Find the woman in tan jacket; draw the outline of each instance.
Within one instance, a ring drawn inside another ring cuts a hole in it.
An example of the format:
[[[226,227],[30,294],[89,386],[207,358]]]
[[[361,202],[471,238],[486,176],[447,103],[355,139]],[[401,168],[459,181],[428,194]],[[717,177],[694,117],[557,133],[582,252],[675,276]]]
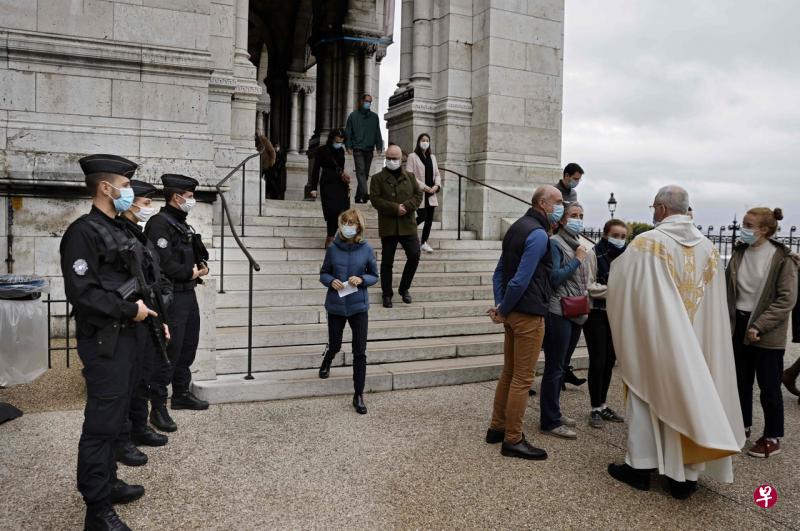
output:
[[[781,209],[755,208],[749,210],[743,219],[740,241],[735,247],[726,271],[728,300],[739,394],[746,434],[749,438],[752,424],[753,379],[758,381],[765,422],[763,435],[747,452],[750,456],[764,458],[780,453],[780,439],[784,434],[784,413],[781,386],[784,356],[790,315],[796,301],[798,285],[797,276],[798,260],[786,246],[771,238],[777,231],[778,223],[783,217]]]
[[[427,242],[430,234],[435,208],[438,204],[437,194],[441,188],[441,178],[436,159],[430,149],[430,136],[424,132],[418,137],[415,149],[408,157],[406,164],[406,171],[413,174],[416,178],[420,187],[424,192],[424,202],[417,211],[417,225],[424,223],[421,241],[421,250],[432,254],[433,249]]]

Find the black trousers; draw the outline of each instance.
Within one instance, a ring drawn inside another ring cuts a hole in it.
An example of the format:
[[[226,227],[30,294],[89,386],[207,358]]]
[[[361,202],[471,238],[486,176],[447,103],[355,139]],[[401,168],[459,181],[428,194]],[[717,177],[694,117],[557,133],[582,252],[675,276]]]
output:
[[[372,161],[374,153],[374,148],[368,151],[357,149],[353,149],[353,158],[355,166],[357,182],[356,199],[365,198],[369,193],[368,180]]]
[[[119,335],[114,353],[111,357],[103,357],[98,354],[96,337],[78,339],[77,345],[78,353],[84,367],[82,373],[86,383],[87,400],[84,412],[84,420],[78,448],[77,471],[77,486],[88,506],[99,506],[107,503],[112,484],[117,480],[114,446],[128,416],[132,386],[136,376],[137,358],[142,349],[146,332],[140,324],[131,328],[123,328]]]
[[[583,327],[589,356],[588,384],[590,396],[591,408],[601,407],[606,401],[616,359],[609,321],[606,311],[593,309]]]
[[[150,388],[155,369],[163,370],[164,361],[156,350],[149,330],[145,337],[145,344],[140,357],[140,366],[137,379],[133,387],[129,416],[129,420],[122,438],[127,442],[130,433],[142,433],[147,426],[151,393]]]
[[[424,208],[418,209],[417,212],[417,225],[424,223],[421,241],[421,245],[427,242],[430,235],[434,214],[435,206],[428,205],[428,200],[426,195]]]
[[[392,297],[394,293],[392,287],[393,263],[398,243],[402,246],[406,255],[406,264],[404,268],[399,287],[399,292],[402,294],[409,290],[418,266],[420,258],[420,243],[417,235],[410,235],[408,236],[387,236],[381,238],[382,245],[380,271],[382,294],[385,297]]]
[[[188,392],[191,382],[191,372],[190,368],[195,359],[197,348],[199,343],[200,321],[199,308],[194,290],[174,292],[173,301],[169,309],[169,324],[171,339],[168,345],[168,354],[173,363],[170,367],[163,363],[152,379],[150,397],[154,405],[164,404],[167,398],[167,386],[172,383],[173,396],[179,396]]]
[[[363,394],[366,374],[366,347],[368,331],[368,312],[362,312],[348,317],[328,313],[329,351],[334,354],[341,350],[344,327],[349,322],[352,333],[353,374],[354,390],[355,394],[359,395]]]
[[[760,389],[760,401],[764,413],[765,423],[763,435],[769,438],[779,438],[784,436],[784,411],[781,384],[782,379],[784,350],[758,348],[754,345],[745,345],[744,340],[750,315],[749,313],[737,311],[736,318],[736,325],[733,337],[734,356],[735,360],[739,398],[745,427],[752,426],[753,383],[756,378]]]

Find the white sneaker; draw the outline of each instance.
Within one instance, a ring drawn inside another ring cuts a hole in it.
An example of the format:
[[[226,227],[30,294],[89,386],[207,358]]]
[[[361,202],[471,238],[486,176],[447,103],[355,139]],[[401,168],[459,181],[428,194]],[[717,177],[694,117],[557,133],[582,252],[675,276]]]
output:
[[[576,439],[577,435],[576,431],[572,430],[563,424],[551,430],[542,431],[543,433],[551,435],[557,437],[567,439]]]
[[[422,243],[421,250],[426,252],[428,253],[432,253],[435,251],[434,250],[427,242],[423,244]]]

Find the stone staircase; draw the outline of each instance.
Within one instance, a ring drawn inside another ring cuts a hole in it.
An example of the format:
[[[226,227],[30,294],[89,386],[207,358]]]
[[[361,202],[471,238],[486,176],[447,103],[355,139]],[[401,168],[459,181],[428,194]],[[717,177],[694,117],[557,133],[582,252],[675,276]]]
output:
[[[247,216],[244,241],[262,269],[254,274],[253,351],[253,380],[246,380],[247,346],[248,262],[230,234],[226,233],[224,293],[217,295],[217,379],[194,383],[197,395],[213,403],[263,400],[352,393],[352,377],[349,326],[345,330],[343,352],[336,356],[329,380],[319,380],[317,372],[327,340],[326,313],[323,306],[326,290],[317,280],[324,255],[325,226],[318,203],[295,201],[267,201],[263,209],[265,216]],[[491,280],[502,242],[477,240],[474,232],[463,231],[460,242],[455,230],[441,230],[440,223],[434,223],[429,243],[436,251],[432,254],[423,254],[411,291],[414,303],[406,306],[396,294],[394,309],[383,309],[379,285],[370,288],[370,315],[366,391],[371,392],[493,380],[502,366],[503,330],[484,315],[493,300]],[[381,243],[377,233],[377,214],[367,205],[357,205],[366,216],[368,242],[375,248],[379,264]],[[220,241],[216,225],[211,251],[211,271],[219,271]],[[402,249],[397,250],[393,282],[396,290],[405,261]],[[575,356],[575,366],[587,366],[582,346]]]

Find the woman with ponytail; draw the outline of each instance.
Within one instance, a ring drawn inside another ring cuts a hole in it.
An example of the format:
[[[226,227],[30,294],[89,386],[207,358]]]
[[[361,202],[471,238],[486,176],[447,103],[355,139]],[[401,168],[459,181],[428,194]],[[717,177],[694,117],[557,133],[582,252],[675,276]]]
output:
[[[789,248],[773,238],[783,217],[782,209],[752,208],[743,218],[741,233],[726,271],[729,311],[731,322],[738,389],[746,433],[749,439],[752,423],[753,382],[757,379],[760,390],[760,400],[764,413],[764,433],[747,452],[750,456],[764,458],[781,453],[780,440],[784,434],[784,415],[781,385],[784,355],[791,312],[796,302],[798,286],[798,259]]]

